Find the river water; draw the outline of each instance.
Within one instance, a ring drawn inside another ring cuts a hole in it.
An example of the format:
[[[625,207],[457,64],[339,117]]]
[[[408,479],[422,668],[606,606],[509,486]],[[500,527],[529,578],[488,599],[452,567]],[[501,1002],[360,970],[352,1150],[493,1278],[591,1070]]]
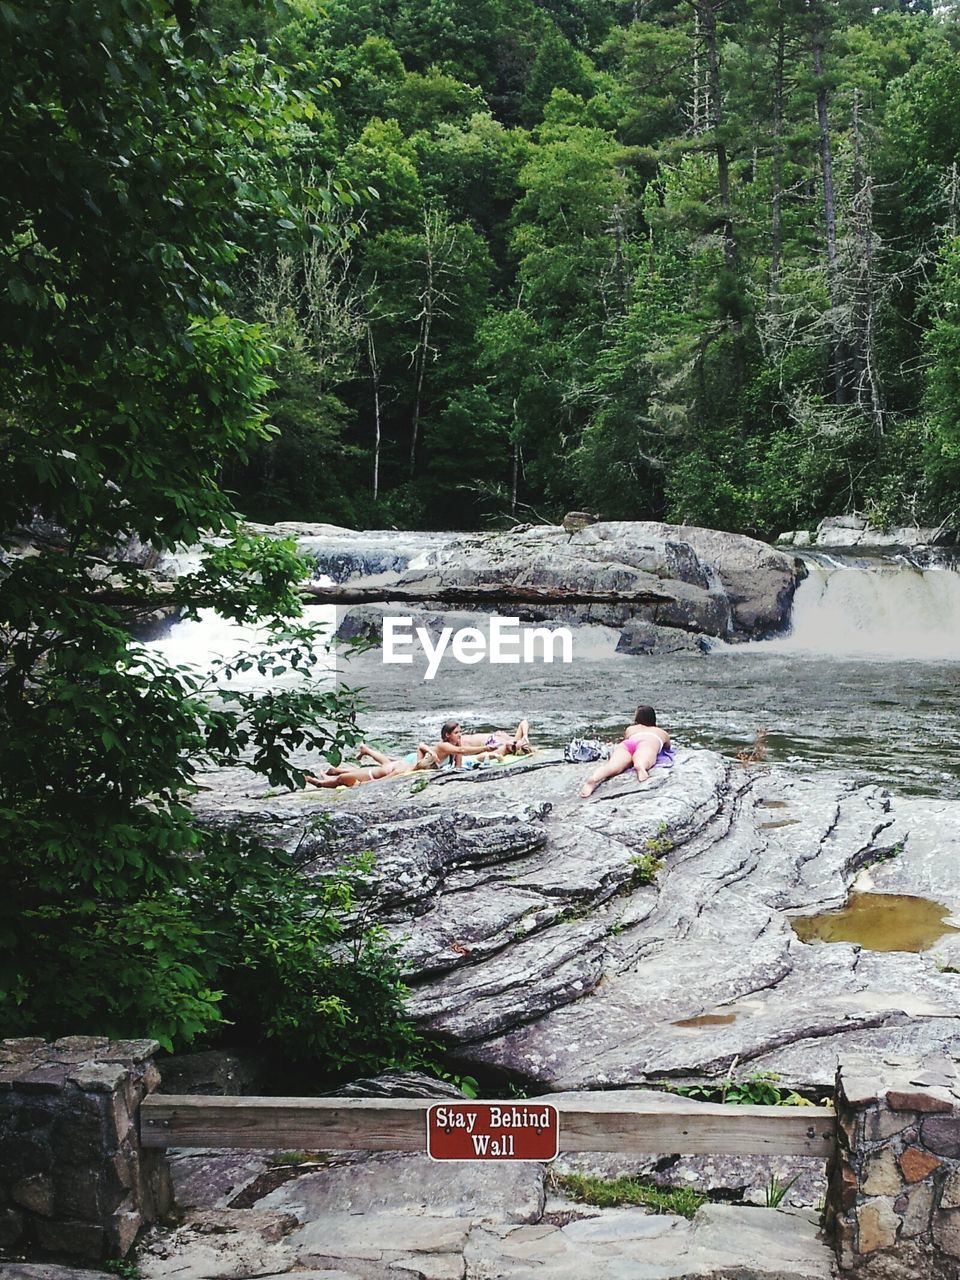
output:
[[[384,666],[378,650],[339,664],[342,678],[367,689],[369,734],[398,748],[417,738],[433,740],[443,719],[455,717],[471,728],[512,727],[522,714],[530,720],[534,740],[555,747],[575,736],[616,736],[640,701],[650,703],[678,743],[734,754],[753,747],[758,729],[765,729],[767,760],[801,770],[817,764],[917,794],[955,796],[960,782],[960,573],[947,569],[919,572],[907,566],[846,567],[842,561],[815,563],[797,592],[789,637],[745,645],[718,645],[707,655],[634,656],[615,653],[617,631],[585,627],[574,632],[574,663],[467,667],[445,658],[432,682],[422,680],[425,660],[410,666]]]
[[[447,656],[432,681],[422,680],[427,660],[418,656],[412,666],[384,665],[380,650],[337,660],[338,679],[365,690],[364,732],[370,740],[400,751],[419,740],[435,741],[442,720],[456,717],[467,729],[509,728],[526,715],[535,743],[557,747],[574,736],[617,737],[639,701],[652,704],[679,745],[708,747],[731,755],[752,747],[759,729],[766,730],[766,759],[793,770],[820,766],[915,794],[956,797],[960,780],[960,573],[950,569],[925,570],[887,563],[870,566],[820,556],[796,594],[790,636],[739,646],[718,645],[707,655],[634,656],[615,653],[618,632],[604,628],[580,628],[574,631],[572,664],[462,665]],[[211,654],[231,648],[229,627],[210,617],[202,623],[180,623],[162,644],[178,659],[206,664]],[[328,631],[333,624],[333,610],[322,606],[309,612]]]

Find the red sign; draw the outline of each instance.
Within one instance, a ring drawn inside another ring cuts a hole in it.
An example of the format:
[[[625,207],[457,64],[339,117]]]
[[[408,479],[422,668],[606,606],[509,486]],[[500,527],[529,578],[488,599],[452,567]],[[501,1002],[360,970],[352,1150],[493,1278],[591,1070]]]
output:
[[[559,1114],[555,1106],[534,1102],[505,1103],[499,1104],[465,1102],[433,1104],[427,1111],[427,1153],[433,1160],[476,1161],[506,1160],[525,1161],[549,1161],[557,1156],[559,1145]]]

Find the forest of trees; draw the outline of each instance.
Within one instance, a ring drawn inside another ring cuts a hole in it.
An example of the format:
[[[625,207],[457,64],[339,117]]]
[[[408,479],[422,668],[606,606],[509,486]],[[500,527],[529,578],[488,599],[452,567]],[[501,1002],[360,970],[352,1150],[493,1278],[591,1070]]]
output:
[[[328,520],[359,526],[463,527],[556,516],[572,506],[613,518],[666,519],[769,535],[843,511],[862,511],[875,523],[950,522],[960,503],[960,176],[960,10],[911,0],[478,0],[202,0],[196,19],[227,52],[251,42],[281,66],[314,108],[268,148],[251,143],[251,162],[294,188],[304,221],[341,209],[338,232],[306,245],[289,218],[289,242],[259,239],[238,262],[237,290],[246,319],[264,324],[277,348],[269,410],[279,434],[224,480],[250,518]]]

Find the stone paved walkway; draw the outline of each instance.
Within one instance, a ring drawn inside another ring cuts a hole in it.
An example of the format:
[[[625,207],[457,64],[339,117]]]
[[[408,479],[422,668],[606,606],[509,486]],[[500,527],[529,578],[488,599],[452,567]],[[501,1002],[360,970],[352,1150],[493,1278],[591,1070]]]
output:
[[[602,1210],[574,1203],[549,1191],[543,1165],[442,1165],[422,1155],[333,1156],[296,1161],[292,1154],[184,1152],[175,1161],[175,1179],[185,1216],[182,1225],[149,1239],[137,1258],[143,1280],[263,1280],[281,1276],[307,1280],[583,1280],[832,1280],[834,1254],[818,1235],[815,1213],[708,1203],[691,1220],[632,1207]],[[33,1265],[0,1264],[1,1280],[93,1280],[99,1273]]]

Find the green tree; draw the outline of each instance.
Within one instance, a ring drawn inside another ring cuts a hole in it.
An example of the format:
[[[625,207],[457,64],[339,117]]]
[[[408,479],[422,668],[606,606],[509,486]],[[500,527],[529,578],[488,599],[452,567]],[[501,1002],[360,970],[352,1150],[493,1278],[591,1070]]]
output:
[[[954,504],[960,494],[960,238],[951,237],[945,246],[938,272],[935,289],[935,319],[926,341],[932,362],[927,378],[927,400],[932,428],[927,465],[937,498]]]
[[[298,0],[278,6],[250,0],[203,0],[199,7],[228,49],[249,38],[287,63],[289,83],[312,95],[337,80],[312,119],[287,124],[275,143],[246,142],[262,185],[277,171],[296,183],[300,170],[325,170],[378,194],[363,197],[368,239],[351,267],[369,293],[368,368],[319,386],[293,329],[270,329],[285,354],[275,357],[269,405],[290,447],[288,467],[279,441],[258,446],[242,477],[243,494],[343,520],[442,523],[510,509],[514,461],[518,499],[544,512],[569,501],[611,510],[663,512],[758,531],[848,508],[938,518],[948,472],[923,452],[929,424],[920,366],[931,357],[931,331],[945,316],[933,275],[943,241],[958,222],[957,28],[952,11],[920,0],[723,0],[643,0],[482,0]],[[425,205],[471,235],[472,284],[431,319],[429,342],[413,334]],[[486,355],[486,316],[518,313],[532,324],[524,374],[539,392],[515,398]],[[240,242],[260,256],[284,254],[284,230],[250,216]],[[421,449],[414,482],[409,481],[409,437],[418,399]],[[456,435],[472,414],[478,427],[470,449],[456,450]],[[319,457],[328,480],[326,505],[316,499]],[[364,500],[376,472],[377,505]]]
[[[374,118],[368,122],[357,141],[346,148],[338,169],[340,177],[349,185],[369,193],[364,204],[365,224],[374,233],[388,227],[416,225],[423,199],[415,146],[403,134],[399,124],[395,119]]]
[[[274,986],[275,1006],[261,1028],[296,1053],[326,1045],[335,1066],[350,1043],[364,1056],[364,999],[389,1010],[404,1039],[390,951],[376,935],[355,940],[365,960],[356,968],[334,958],[346,934],[342,887],[296,885],[288,859],[250,837],[198,825],[186,804],[204,765],[241,764],[284,786],[303,782],[292,755],[311,748],[334,758],[356,737],[351,705],[322,682],[275,686],[266,695],[167,663],[130,640],[131,598],[149,611],[162,602],[193,616],[205,606],[243,623],[269,619],[274,642],[221,672],[314,673],[322,659],[312,628],[301,625],[298,581],[306,568],[291,545],[246,537],[218,481],[222,470],[270,433],[262,408],[274,354],[261,327],[235,318],[226,281],[246,242],[328,231],[304,226],[274,176],[264,185],[253,152],[282,153],[289,124],[314,110],[247,46],[223,61],[198,32],[183,32],[154,0],[54,0],[41,6],[11,2],[0,7],[0,54],[19,71],[0,86],[5,183],[0,212],[3,287],[0,291],[0,538],[0,864],[6,892],[0,905],[0,1005],[10,1033],[154,1034],[169,1046],[211,1031],[234,1014],[252,975],[297,968],[298,982]],[[198,569],[160,594],[129,548],[131,535],[150,557],[200,538],[219,534]]]
[[[407,131],[432,130],[440,124],[467,120],[485,106],[481,90],[468,86],[434,66],[430,66],[425,73],[409,73],[396,87],[390,99],[390,109]]]
[[[555,89],[563,89],[588,99],[594,91],[589,63],[552,24],[547,24],[528,78],[522,109],[523,119],[527,124],[536,124],[542,118],[545,105]]]

